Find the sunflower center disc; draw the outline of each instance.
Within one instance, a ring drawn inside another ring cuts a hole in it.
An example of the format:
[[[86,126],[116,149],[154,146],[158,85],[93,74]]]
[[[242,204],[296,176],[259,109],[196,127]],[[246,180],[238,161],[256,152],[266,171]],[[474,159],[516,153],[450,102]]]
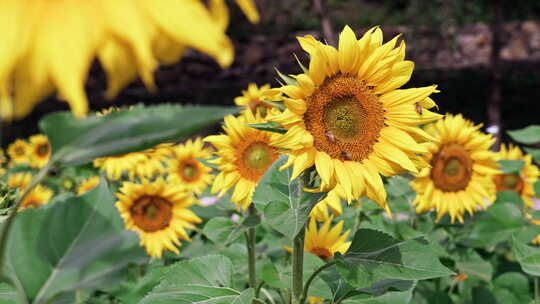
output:
[[[272,152],[266,144],[262,143],[254,143],[248,147],[245,151],[244,155],[245,163],[249,168],[258,170],[265,169],[271,164],[272,160]]]
[[[333,255],[327,248],[322,248],[316,247],[318,248],[313,248],[310,250],[312,254],[316,255],[322,259],[326,260],[334,256]]]
[[[436,187],[446,192],[455,192],[463,190],[468,186],[472,175],[472,160],[471,160],[468,152],[461,145],[453,143],[443,146],[440,150],[432,159],[432,166],[431,177]]]
[[[197,168],[191,164],[185,164],[182,170],[182,172],[184,176],[187,180],[191,180],[195,178],[197,175]]]
[[[249,107],[253,114],[256,114],[258,110],[259,112],[262,117],[266,117],[268,110],[270,107],[269,105],[258,100],[254,100],[249,103]]]
[[[505,191],[507,190],[517,192],[517,193],[521,193],[523,189],[524,184],[523,181],[519,175],[515,174],[503,174],[495,177],[495,182],[497,189],[497,191]]]
[[[15,154],[21,156],[19,155],[24,155],[24,149],[20,147],[17,147],[15,150]]]
[[[361,80],[353,77],[338,74],[325,80],[306,100],[308,105],[303,118],[308,131],[313,135],[315,148],[319,151],[324,151],[333,159],[360,161],[368,157],[380,135],[380,131],[384,126],[384,109],[377,97]]]
[[[49,152],[49,145],[47,144],[43,144],[39,146],[37,150],[38,155],[42,156],[46,156]]]
[[[170,202],[160,197],[152,196],[145,196],[138,198],[130,209],[131,214],[136,226],[147,232],[152,232],[167,228],[172,217],[172,206]]]

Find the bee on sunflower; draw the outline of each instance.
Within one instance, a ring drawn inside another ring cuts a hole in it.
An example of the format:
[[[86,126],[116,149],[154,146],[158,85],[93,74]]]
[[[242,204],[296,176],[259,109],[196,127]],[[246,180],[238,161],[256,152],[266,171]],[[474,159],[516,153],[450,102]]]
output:
[[[248,126],[248,124],[256,124],[266,122],[258,113],[254,114],[250,111],[245,111],[243,116],[236,117],[231,115],[224,118],[224,128],[225,134],[208,136],[203,140],[212,144],[216,149],[216,154],[218,157],[208,162],[218,166],[219,173],[214,180],[212,187],[212,193],[219,193],[218,196],[224,195],[229,189],[234,188],[231,200],[240,210],[245,210],[250,206],[255,188],[260,179],[266,171],[279,157],[278,148],[275,143],[281,134],[267,132],[255,129]]]
[[[34,168],[41,168],[45,166],[48,162],[51,156],[51,148],[48,139],[45,135],[40,134],[29,137],[30,147],[30,166]]]
[[[264,101],[276,101],[280,100],[281,96],[280,92],[275,90],[271,88],[269,84],[266,84],[260,87],[259,87],[254,83],[249,83],[247,90],[242,90],[242,96],[239,96],[234,99],[235,104],[243,108],[242,113],[246,111],[250,111],[254,114],[259,113],[263,118],[266,117],[269,112],[277,113],[278,110],[268,103]]]
[[[300,46],[310,55],[309,69],[304,73],[294,76],[295,83],[280,87],[286,109],[281,114],[271,115],[266,118],[283,126],[288,131],[275,143],[278,148],[285,149],[289,157],[284,167],[293,166],[292,180],[313,165],[321,179],[321,191],[329,191],[339,185],[343,191],[345,198],[350,201],[366,195],[388,211],[385,189],[380,175],[390,176],[407,171],[417,173],[419,169],[427,165],[419,158],[419,154],[428,153],[422,142],[432,140],[431,136],[417,126],[439,119],[442,116],[427,110],[437,106],[429,96],[437,91],[435,86],[405,89],[398,89],[410,79],[414,66],[414,62],[405,60],[405,42],[398,43],[399,36],[383,44],[383,33],[378,27],[370,29],[359,40],[347,25],[340,35],[338,48],[321,43],[310,36],[299,37]]]
[[[181,245],[180,239],[190,241],[187,229],[195,229],[194,224],[203,221],[188,208],[196,203],[194,197],[179,186],[168,183],[161,177],[153,181],[143,180],[139,183],[124,182],[117,196],[116,206],[119,211],[127,229],[135,230],[140,238],[140,243],[151,257],[161,257],[164,251],[169,250],[179,254],[177,246]]]
[[[204,143],[200,137],[194,140],[189,140],[182,144],[177,145],[173,149],[174,156],[169,162],[169,176],[171,183],[175,183],[180,185],[188,190],[198,194],[202,193],[212,182],[214,177],[211,173],[212,169],[199,161],[198,159],[209,159],[212,154],[212,150],[204,147]]]
[[[496,195],[496,189],[493,179],[495,175],[500,174],[497,162],[499,157],[496,153],[489,150],[495,141],[493,137],[480,131],[481,125],[475,125],[461,116],[447,114],[444,119],[429,125],[424,129],[437,140],[426,144],[429,154],[425,154],[425,161],[429,163],[431,167],[422,169],[411,185],[417,195],[413,203],[416,207],[417,212],[429,211],[433,209],[437,210],[437,220],[448,213],[453,223],[456,218],[462,223],[465,211],[472,215],[480,207],[485,209],[487,205],[492,203]]]
[[[519,173],[501,174],[495,175],[494,180],[497,191],[513,191],[520,195],[525,204],[525,207],[530,208],[534,206],[533,199],[535,193],[533,185],[538,179],[540,175],[540,169],[533,164],[532,163],[532,156],[524,154],[519,147],[511,145],[511,144],[507,146],[503,144],[499,152],[500,160],[519,160],[523,161],[523,166]]]
[[[8,146],[7,152],[10,159],[10,164],[13,165],[25,164],[29,163],[30,149],[30,144],[26,141],[21,139],[17,139]]]

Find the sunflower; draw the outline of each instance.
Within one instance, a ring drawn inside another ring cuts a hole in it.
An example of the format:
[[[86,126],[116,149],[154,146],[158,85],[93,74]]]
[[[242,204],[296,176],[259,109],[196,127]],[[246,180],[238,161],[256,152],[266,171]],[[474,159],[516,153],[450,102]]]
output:
[[[124,182],[117,196],[118,200],[116,205],[125,223],[127,229],[135,230],[140,236],[140,244],[145,247],[148,254],[153,257],[161,257],[164,250],[167,249],[178,254],[180,250],[174,245],[181,245],[179,239],[191,240],[185,229],[195,229],[194,223],[200,223],[201,219],[188,208],[195,203],[195,199],[187,192],[177,185],[168,184],[163,179],[159,178],[154,181],[142,180],[140,184],[129,182]]]
[[[272,101],[276,101],[280,99],[280,92],[270,88],[270,84],[265,84],[259,88],[255,83],[250,83],[247,90],[242,90],[242,96],[239,96],[234,99],[235,104],[245,109],[242,112],[249,110],[254,114],[259,113],[262,117],[266,117],[270,111],[274,112],[277,111],[274,107],[269,104],[264,102],[265,100]]]
[[[31,190],[21,203],[19,210],[30,208],[36,208],[49,202],[49,201],[54,194],[52,190],[46,187],[41,185],[37,185],[36,187]]]
[[[51,148],[48,140],[46,136],[41,134],[40,134],[29,137],[30,145],[30,165],[35,168],[41,168],[45,166],[49,160],[51,155]]]
[[[3,149],[0,148],[0,175],[4,175],[6,172],[4,166],[6,162],[6,157],[4,152]]]
[[[327,260],[333,257],[336,252],[345,253],[352,243],[346,241],[350,233],[350,229],[342,234],[342,231],[344,222],[340,221],[333,227],[331,227],[332,218],[330,218],[322,224],[320,230],[317,229],[317,223],[315,219],[311,218],[305,233],[305,241],[304,250],[316,255],[322,259]]]
[[[415,180],[410,183],[417,195],[413,203],[416,207],[416,212],[425,212],[433,209],[437,210],[437,221],[446,213],[450,215],[452,223],[456,218],[462,223],[465,210],[470,214],[474,213],[478,206],[484,208],[494,200],[496,191],[493,181],[493,176],[500,173],[497,162],[498,158],[496,153],[488,150],[496,140],[490,135],[480,132],[481,125],[475,125],[470,121],[466,120],[460,115],[447,115],[444,119],[426,127],[426,131],[437,139],[437,142],[426,144],[429,154],[426,155],[426,162],[430,163],[431,167],[422,169]]]
[[[93,161],[93,165],[106,173],[108,179],[113,180],[117,180],[121,179],[124,173],[128,173],[139,164],[147,161],[147,157],[145,154],[137,152],[131,152],[126,154],[116,155],[98,158]]]
[[[18,139],[8,146],[7,152],[11,160],[11,163],[15,165],[20,164],[28,163],[29,161],[30,146],[29,143],[21,139]]]
[[[419,168],[427,165],[418,158],[418,154],[427,152],[421,143],[432,138],[416,126],[439,119],[441,115],[428,111],[436,105],[429,96],[437,91],[435,86],[405,89],[398,89],[410,79],[414,66],[413,62],[404,60],[405,45],[402,41],[396,48],[398,36],[386,43],[382,44],[382,31],[378,28],[371,29],[358,40],[352,30],[347,25],[340,35],[338,49],[315,40],[312,36],[299,37],[300,46],[310,55],[309,70],[304,74],[294,76],[296,83],[281,87],[286,108],[283,113],[266,118],[280,124],[288,130],[276,145],[280,148],[288,150],[289,158],[286,166],[294,166],[293,180],[305,170],[314,166],[321,179],[321,190],[328,191],[337,185],[341,186],[348,201],[367,195],[381,206],[389,211],[386,201],[386,195],[380,174],[390,176],[407,171],[418,172]]]
[[[193,141],[189,140],[183,144],[177,145],[174,149],[175,156],[169,163],[169,176],[171,182],[180,185],[188,190],[198,194],[202,193],[213,180],[212,169],[209,167],[201,163],[198,159],[207,159],[211,157],[212,153],[211,149],[204,148],[202,139],[198,138]]]
[[[244,115],[237,117],[230,115],[224,118],[224,129],[226,134],[209,136],[203,140],[211,143],[216,149],[217,158],[208,162],[219,166],[219,172],[214,181],[212,187],[212,193],[219,192],[218,196],[224,195],[230,188],[235,187],[231,199],[240,210],[248,208],[251,203],[252,197],[257,183],[267,170],[277,159],[279,155],[278,150],[274,143],[280,135],[275,133],[271,133],[262,131],[249,127],[248,124],[255,124],[265,122],[258,113],[254,115],[251,111],[246,111]]]
[[[319,297],[311,296],[309,296],[308,299],[308,303],[311,304],[317,304],[324,303],[324,299]]]
[[[533,184],[537,181],[540,174],[539,168],[532,164],[532,155],[524,155],[520,148],[511,144],[507,146],[503,144],[500,149],[499,156],[501,160],[521,160],[525,163],[519,173],[520,174],[502,174],[496,175],[494,179],[497,191],[505,191],[507,190],[516,192],[521,196],[527,208],[533,207],[534,204],[532,199],[535,195]]]
[[[343,192],[340,187],[336,187],[329,192],[328,192],[326,197],[316,205],[311,211],[310,216],[314,218],[320,222],[324,222],[330,219],[329,209],[333,214],[338,216],[342,214],[342,208],[341,201],[344,196]]]
[[[178,61],[185,48],[193,48],[211,56],[223,67],[229,66],[233,58],[233,45],[224,32],[229,19],[223,0],[215,0],[209,10],[201,0],[146,0],[136,1],[122,0],[110,1],[106,0],[78,1],[6,0],[0,8],[0,26],[11,30],[2,37],[0,72],[0,112],[3,117],[24,118],[40,100],[57,91],[59,96],[67,101],[76,116],[83,116],[88,108],[84,85],[91,64],[97,56],[108,76],[109,84],[108,98],[113,96],[138,75],[149,89],[155,89],[152,73],[163,59]],[[258,15],[251,0],[237,0],[252,21],[258,21]]]
[[[99,184],[100,180],[99,176],[93,176],[91,177],[86,179],[80,183],[77,189],[77,194],[80,195],[81,195],[91,190],[97,186]]]
[[[8,176],[8,181],[7,183],[9,187],[14,188],[18,188],[20,192],[24,191],[30,184],[32,179],[32,174],[27,172],[23,173],[16,173]]]

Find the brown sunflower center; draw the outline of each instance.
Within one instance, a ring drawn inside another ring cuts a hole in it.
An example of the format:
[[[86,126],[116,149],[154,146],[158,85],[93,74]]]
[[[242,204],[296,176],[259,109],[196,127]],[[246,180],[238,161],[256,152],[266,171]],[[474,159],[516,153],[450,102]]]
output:
[[[433,157],[431,165],[432,164],[431,177],[436,187],[446,192],[456,192],[465,189],[469,184],[472,174],[472,161],[468,153],[463,146],[453,143],[442,146],[442,147],[437,154]]]
[[[180,174],[183,179],[189,182],[197,180],[200,174],[199,168],[197,162],[194,160],[186,160],[188,161],[181,162],[179,166],[178,170]]]
[[[161,197],[155,196],[142,196],[135,201],[130,209],[131,216],[136,226],[147,232],[154,232],[168,227],[172,217],[172,204],[167,200]]]
[[[16,147],[14,151],[16,155],[21,156],[25,154],[25,152],[24,148],[20,147]]]
[[[522,179],[519,175],[515,174],[500,174],[502,175],[497,175],[495,178],[495,182],[497,189],[497,191],[507,191],[507,190],[516,192],[517,193],[521,193],[523,189],[524,185],[524,183]]]
[[[247,143],[244,147],[240,147],[237,165],[242,176],[252,181],[257,182],[260,178],[278,157],[277,150],[264,142],[258,141]]]
[[[252,100],[249,104],[249,107],[253,114],[255,114],[258,112],[260,113],[262,117],[266,117],[267,114],[269,109],[271,108],[271,106],[257,99],[256,100]]]
[[[333,255],[327,248],[315,247],[317,248],[313,248],[309,251],[313,254],[316,255],[321,258],[321,259],[326,260],[334,256]]]
[[[384,126],[384,110],[376,95],[372,91],[363,81],[353,77],[341,75],[336,76],[326,79],[324,83],[316,89],[307,101],[309,105],[304,115],[304,120],[307,130],[314,136],[314,145],[317,150],[325,152],[334,159],[360,161],[368,157],[379,137],[381,130]]]
[[[50,150],[49,145],[48,143],[44,143],[39,145],[36,150],[38,155],[43,157],[48,155]]]

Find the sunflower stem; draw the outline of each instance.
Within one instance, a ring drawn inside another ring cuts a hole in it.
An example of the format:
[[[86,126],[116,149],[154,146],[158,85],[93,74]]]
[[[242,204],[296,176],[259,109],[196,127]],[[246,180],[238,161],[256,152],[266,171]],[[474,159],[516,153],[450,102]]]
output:
[[[332,266],[336,264],[335,261],[331,261],[320,267],[314,272],[312,274],[308,279],[306,282],[306,284],[304,286],[303,295],[301,300],[300,303],[305,303],[306,300],[308,295],[309,288],[312,282],[317,276],[319,274],[324,270],[327,268]]]
[[[300,232],[294,237],[293,244],[293,249],[292,272],[293,276],[292,287],[292,304],[302,304],[303,286],[303,269],[304,247],[304,243],[305,227],[300,230]]]
[[[3,229],[0,233],[0,264],[2,266],[4,258],[6,245],[8,238],[9,232],[12,226],[13,221],[18,212],[18,210],[22,202],[29,194],[43,179],[54,165],[54,161],[49,161],[34,177],[29,185],[22,194],[12,207],[8,216],[5,220]]]
[[[251,288],[255,289],[257,288],[256,269],[256,233],[255,226],[247,229],[246,238],[248,254],[248,258],[249,280],[249,284]],[[251,215],[255,214],[255,210],[253,204],[251,204],[248,210],[248,214]]]
[[[539,302],[540,298],[539,293],[539,286],[538,277],[535,276],[534,279],[534,295],[535,303]]]

